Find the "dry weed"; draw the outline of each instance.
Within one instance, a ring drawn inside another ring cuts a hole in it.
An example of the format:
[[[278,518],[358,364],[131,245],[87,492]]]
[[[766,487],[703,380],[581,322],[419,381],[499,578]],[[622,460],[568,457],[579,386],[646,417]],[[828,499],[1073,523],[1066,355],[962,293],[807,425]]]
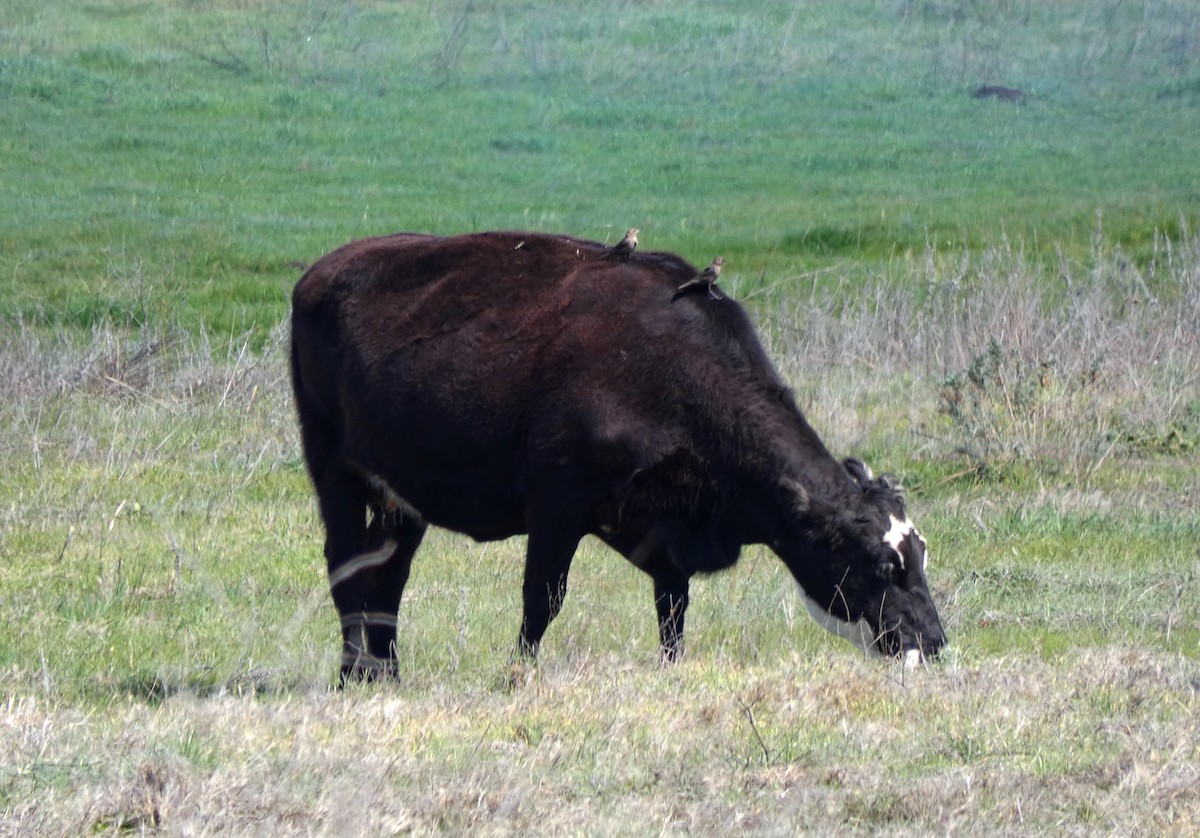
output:
[[[1117,249],[1096,243],[1090,265],[1071,264],[1063,257],[1051,268],[1006,242],[977,255],[948,256],[932,250],[898,259],[878,282],[866,289],[839,288],[796,303],[792,296],[775,311],[776,354],[811,406],[816,424],[842,449],[870,440],[874,426],[898,431],[935,456],[961,455],[980,472],[1016,461],[1045,464],[1085,484],[1110,458],[1128,453],[1185,453],[1200,446],[1200,298],[1200,239],[1175,243],[1160,239],[1148,264],[1136,266]]]

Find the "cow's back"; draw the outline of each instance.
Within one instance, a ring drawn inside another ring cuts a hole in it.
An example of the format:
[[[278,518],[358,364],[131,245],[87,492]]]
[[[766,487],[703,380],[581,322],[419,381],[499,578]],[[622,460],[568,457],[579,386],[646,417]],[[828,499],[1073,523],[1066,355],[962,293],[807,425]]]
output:
[[[603,259],[603,245],[572,238],[520,233],[487,233],[445,238],[405,234],[352,243],[320,259],[297,284],[293,300],[294,382],[302,426],[312,428],[359,468],[383,479],[434,523],[488,537],[521,531],[521,497],[539,485],[550,485],[544,474],[567,466],[576,472],[576,485],[632,471],[672,450],[693,446],[697,416],[711,409],[743,409],[749,389],[782,389],[740,307],[731,301],[715,305],[702,294],[674,299],[674,290],[697,271],[671,254],[637,254],[627,263]]]

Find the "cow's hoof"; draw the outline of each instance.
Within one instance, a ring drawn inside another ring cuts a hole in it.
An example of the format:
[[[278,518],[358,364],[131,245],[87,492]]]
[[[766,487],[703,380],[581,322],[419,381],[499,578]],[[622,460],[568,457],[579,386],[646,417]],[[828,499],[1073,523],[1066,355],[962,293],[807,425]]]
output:
[[[363,684],[397,682],[399,677],[395,661],[386,661],[362,657],[350,664],[344,664],[341,668],[338,687],[342,689],[351,684]]]
[[[505,667],[501,677],[500,690],[510,692],[527,687],[536,677],[536,663],[528,660],[518,660],[512,662]]]

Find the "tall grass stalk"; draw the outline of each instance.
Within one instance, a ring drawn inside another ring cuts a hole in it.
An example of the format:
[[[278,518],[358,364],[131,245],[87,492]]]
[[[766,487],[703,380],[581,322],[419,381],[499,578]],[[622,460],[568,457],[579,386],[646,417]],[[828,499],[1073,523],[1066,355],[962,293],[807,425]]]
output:
[[[1146,266],[1134,265],[1120,250],[1098,239],[1088,262],[1061,259],[1051,265],[1005,240],[980,254],[924,251],[893,260],[874,284],[864,288],[844,285],[815,295],[790,294],[770,310],[785,366],[814,405],[818,426],[827,425],[844,448],[869,436],[871,426],[906,435],[924,451],[943,457],[961,455],[981,473],[1019,461],[1066,474],[1082,486],[1113,457],[1151,452],[1184,453],[1200,442],[1200,313],[1200,248],[1195,237],[1176,242],[1158,238]]]

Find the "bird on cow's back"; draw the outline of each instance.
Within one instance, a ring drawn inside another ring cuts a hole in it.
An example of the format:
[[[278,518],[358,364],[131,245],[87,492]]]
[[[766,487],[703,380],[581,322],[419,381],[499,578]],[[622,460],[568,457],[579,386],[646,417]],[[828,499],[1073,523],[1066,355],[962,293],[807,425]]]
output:
[[[638,245],[638,235],[641,231],[637,228],[629,228],[620,241],[604,252],[600,258],[605,259],[616,259],[622,262],[628,262],[630,257]]]
[[[720,255],[713,259],[712,263],[692,279],[685,282],[677,287],[675,295],[677,297],[697,288],[704,288],[712,300],[723,300],[724,296],[714,290],[714,286],[720,275],[724,260]]]

